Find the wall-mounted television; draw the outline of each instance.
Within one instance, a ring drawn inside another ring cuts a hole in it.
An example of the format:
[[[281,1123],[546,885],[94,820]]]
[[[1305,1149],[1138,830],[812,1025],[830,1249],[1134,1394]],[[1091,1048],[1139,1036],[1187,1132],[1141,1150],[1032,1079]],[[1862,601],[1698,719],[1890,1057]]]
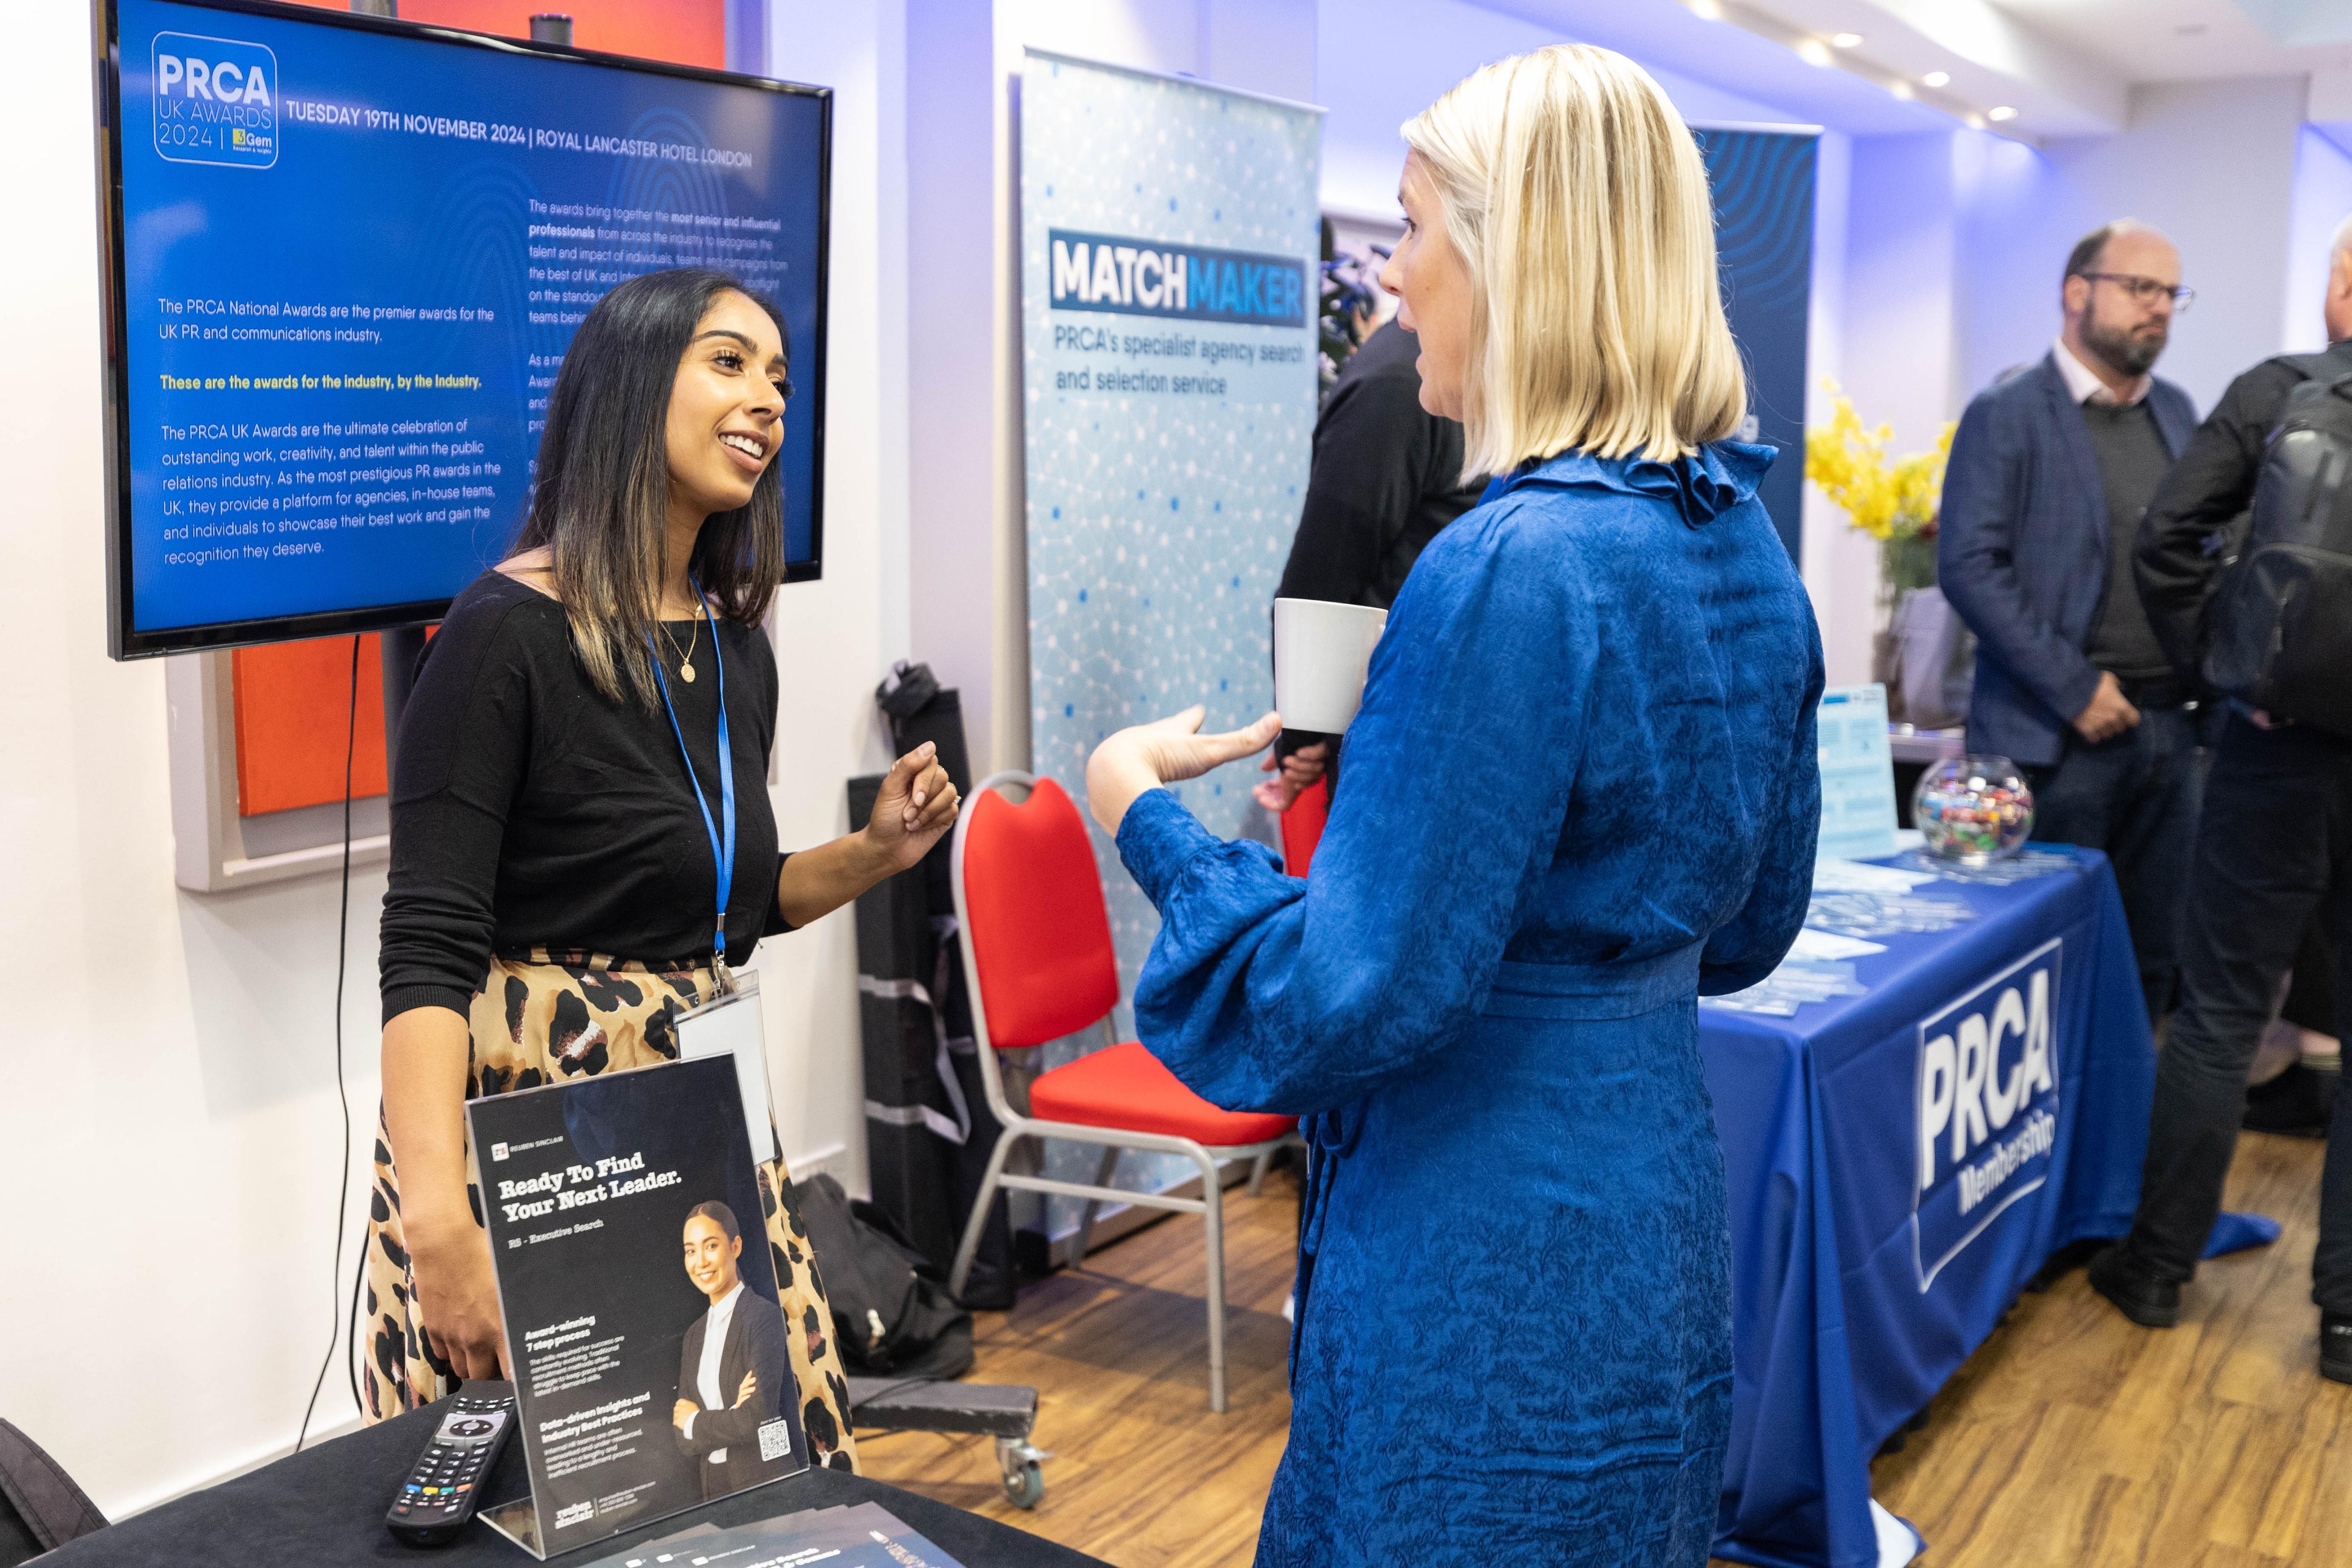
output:
[[[598,298],[626,277],[674,265],[724,267],[775,299],[787,320],[794,389],[781,453],[788,582],[816,577],[821,559],[831,94],[826,89],[257,0],[95,0],[100,83],[101,252],[106,267],[110,653],[121,658],[427,622],[506,549],[522,520],[547,398],[574,329]]]

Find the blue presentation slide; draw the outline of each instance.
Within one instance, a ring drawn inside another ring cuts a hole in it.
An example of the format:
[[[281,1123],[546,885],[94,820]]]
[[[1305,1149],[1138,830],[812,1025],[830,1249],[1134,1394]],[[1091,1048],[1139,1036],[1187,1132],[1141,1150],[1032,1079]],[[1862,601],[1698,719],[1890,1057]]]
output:
[[[798,94],[151,0],[120,0],[125,401],[129,448],[131,634],[142,637],[193,627],[446,599],[502,554],[521,522],[548,397],[573,330],[598,298],[627,277],[677,265],[723,267],[778,301],[787,319],[796,389],[781,455],[788,557],[812,556],[824,100]]]

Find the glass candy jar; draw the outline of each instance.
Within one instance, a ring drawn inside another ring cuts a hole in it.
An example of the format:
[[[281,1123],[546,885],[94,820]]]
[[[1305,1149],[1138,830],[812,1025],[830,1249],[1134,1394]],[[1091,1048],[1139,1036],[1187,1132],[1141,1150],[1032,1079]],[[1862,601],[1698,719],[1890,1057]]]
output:
[[[1923,772],[1913,797],[1914,820],[1929,854],[1967,865],[1981,865],[2016,854],[2027,840],[2034,820],[2032,794],[2014,762],[1995,754],[1945,758]]]

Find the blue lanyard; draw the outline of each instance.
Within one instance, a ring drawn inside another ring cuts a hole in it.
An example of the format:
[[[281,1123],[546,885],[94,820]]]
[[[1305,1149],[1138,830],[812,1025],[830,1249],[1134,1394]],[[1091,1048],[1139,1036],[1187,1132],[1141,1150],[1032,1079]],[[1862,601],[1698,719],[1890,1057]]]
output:
[[[698,580],[689,575],[704,616],[712,632],[712,659],[717,670],[719,706],[718,737],[723,833],[714,825],[675,710],[658,646],[648,639],[664,702],[686,767],[695,801],[700,810],[714,858],[717,907],[714,939],[714,964],[724,971],[727,947],[725,925],[731,889],[736,844],[736,799],[725,691],[724,665],[717,629]]]

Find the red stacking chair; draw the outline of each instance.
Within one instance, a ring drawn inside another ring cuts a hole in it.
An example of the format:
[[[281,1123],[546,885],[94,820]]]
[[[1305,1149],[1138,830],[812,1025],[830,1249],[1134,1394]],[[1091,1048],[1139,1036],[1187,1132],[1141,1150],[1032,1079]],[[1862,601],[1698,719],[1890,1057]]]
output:
[[[1302,879],[1308,877],[1312,858],[1327,825],[1329,802],[1329,781],[1328,774],[1299,794],[1278,821],[1286,869],[1289,875]]]
[[[995,1191],[1001,1187],[1087,1198],[1072,1261],[1082,1260],[1098,1205],[1120,1202],[1202,1214],[1205,1217],[1211,1409],[1225,1410],[1220,1158],[1253,1157],[1259,1175],[1275,1148],[1297,1131],[1292,1116],[1221,1111],[1189,1090],[1138,1042],[1118,1040],[1111,1024],[1120,988],[1109,924],[1088,831],[1072,800],[1055,782],[1009,770],[982,780],[957,823],[951,858],[953,890],[987,1102],[1003,1127],[950,1272],[950,1290],[961,1293]],[[1008,1104],[995,1051],[1037,1046],[1099,1023],[1108,1046],[1033,1080],[1026,1116]],[[1099,1145],[1104,1149],[1093,1186],[1003,1171],[1007,1155],[1019,1139],[1047,1136]],[[1113,1188],[1108,1184],[1121,1148],[1182,1155],[1201,1168],[1202,1196],[1197,1198]],[[1021,803],[1002,791],[1009,788],[1027,792]]]

